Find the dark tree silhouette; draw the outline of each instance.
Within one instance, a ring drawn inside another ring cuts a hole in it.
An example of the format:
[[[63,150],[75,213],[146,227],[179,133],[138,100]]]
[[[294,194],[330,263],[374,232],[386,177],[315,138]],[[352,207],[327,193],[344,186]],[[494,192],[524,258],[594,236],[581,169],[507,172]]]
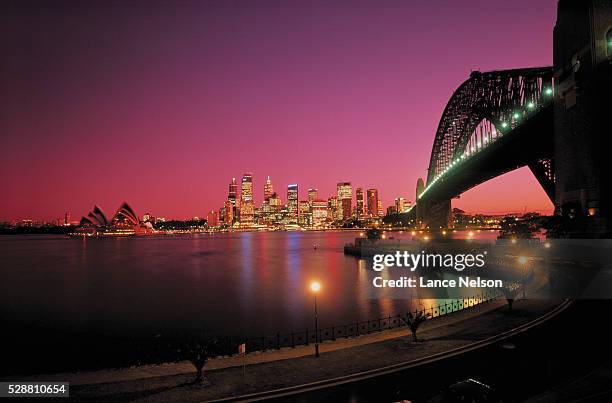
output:
[[[217,342],[216,340],[194,339],[187,342],[182,350],[179,350],[180,354],[180,358],[190,361],[196,371],[196,378],[194,379],[194,383],[200,382],[203,377],[203,370],[206,363],[211,355],[214,351]]]
[[[421,311],[417,311],[413,314],[412,312],[408,312],[405,317],[400,317],[409,328],[412,334],[413,339],[414,343],[418,341],[417,335],[417,331],[421,324],[427,320],[431,314],[427,313],[423,310]]]
[[[539,231],[541,227],[541,217],[534,213],[528,213],[519,218],[517,218],[510,216],[504,217],[500,224],[500,234],[498,238],[502,239],[507,238],[532,239],[535,233]]]
[[[512,287],[514,288],[506,287],[502,288],[502,291],[507,301],[508,305],[508,310],[512,312],[513,304],[514,300],[516,299],[522,287],[518,286]]]

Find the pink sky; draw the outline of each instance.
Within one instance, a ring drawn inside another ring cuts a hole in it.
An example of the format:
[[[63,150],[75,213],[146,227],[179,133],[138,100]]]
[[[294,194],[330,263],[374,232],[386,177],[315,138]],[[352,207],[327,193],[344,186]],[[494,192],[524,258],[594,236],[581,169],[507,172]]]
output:
[[[44,2],[37,8],[17,3],[0,17],[0,44],[3,56],[0,83],[0,189],[0,220],[25,218],[54,219],[68,211],[77,219],[98,203],[109,215],[125,199],[140,214],[181,218],[204,214],[223,205],[230,179],[253,171],[256,203],[261,203],[265,176],[269,174],[284,201],[287,183],[299,183],[301,198],[305,198],[307,187],[317,187],[324,198],[333,194],[338,181],[351,181],[354,187],[378,187],[386,208],[399,195],[413,201],[417,177],[425,177],[433,139],[442,110],[454,90],[471,72],[552,64],[552,31],[555,19],[555,0],[521,1],[369,1],[239,1],[110,3]],[[474,212],[534,211],[551,212],[552,205],[527,168],[519,170],[472,189],[453,205]]]

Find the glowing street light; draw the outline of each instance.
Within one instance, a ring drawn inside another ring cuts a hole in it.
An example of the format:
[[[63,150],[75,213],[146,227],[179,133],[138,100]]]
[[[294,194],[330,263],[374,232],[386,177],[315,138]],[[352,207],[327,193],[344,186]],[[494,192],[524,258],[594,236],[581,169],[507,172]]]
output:
[[[310,286],[311,290],[315,293],[318,293],[316,292],[320,291],[321,287],[320,283],[316,281],[313,281]]]
[[[313,293],[314,297],[314,305],[315,327],[315,357],[319,358],[319,340],[318,323],[317,300],[317,293],[321,290],[321,285],[318,281],[314,281],[310,284],[310,288]]]
[[[532,102],[529,102],[527,105],[527,106],[529,109],[533,109],[535,106],[536,105]]]
[[[546,88],[545,91],[545,95],[552,95],[552,91],[553,92],[551,88]]]
[[[524,270],[523,277],[523,286],[522,284],[523,292],[523,298],[526,298],[525,291],[526,285],[527,269],[526,265],[528,260],[527,259],[525,256],[519,256],[518,259],[519,264],[524,267],[523,272]]]

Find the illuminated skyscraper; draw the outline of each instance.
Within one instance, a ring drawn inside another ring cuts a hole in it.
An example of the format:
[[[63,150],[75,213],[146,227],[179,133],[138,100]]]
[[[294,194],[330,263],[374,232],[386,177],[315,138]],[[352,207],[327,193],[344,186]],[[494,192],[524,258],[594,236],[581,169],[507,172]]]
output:
[[[212,210],[207,215],[207,223],[208,227],[215,227],[219,225],[219,216],[218,211]]]
[[[253,188],[252,173],[245,173],[242,178],[241,189],[240,217],[240,225],[248,225],[253,224],[254,218],[254,207],[253,192]]]
[[[269,205],[272,212],[278,212],[281,208],[282,201],[281,200],[277,193],[274,192],[270,197],[269,201]]]
[[[266,222],[272,224],[278,223],[280,218],[281,200],[275,191],[270,197],[266,203],[265,201],[263,205],[264,213],[264,217]]]
[[[369,216],[373,218],[377,217],[379,216],[378,211],[378,206],[379,202],[378,197],[378,193],[377,189],[371,188],[373,189],[367,189],[367,211]]]
[[[270,179],[270,176],[268,176],[264,186],[264,201],[268,201],[274,192],[273,185]]]
[[[358,220],[362,220],[367,217],[366,216],[365,203],[363,189],[361,188],[357,188],[356,191],[356,217]]]
[[[223,220],[226,225],[230,226],[233,224],[234,220],[234,208],[230,200],[228,200],[224,202],[224,215],[225,215]]]
[[[314,188],[310,188],[309,190],[308,188],[308,200],[309,206],[313,207],[312,206],[312,204],[314,200],[318,199],[318,189]]]
[[[236,180],[237,179],[233,178],[229,185],[228,197],[228,201],[229,201],[232,207],[232,222],[235,222],[238,218],[238,211],[239,207],[237,203],[237,185]]]
[[[327,205],[328,204],[325,200],[317,199],[312,201],[311,207],[312,221],[312,225],[316,227],[323,226],[327,220],[327,216],[328,212]]]
[[[383,217],[384,215],[383,207],[382,202],[379,198],[377,205],[378,218],[379,217]]]
[[[298,224],[298,218],[299,214],[298,209],[298,184],[289,184],[287,190],[287,206],[288,212],[287,216],[289,224]]]
[[[328,221],[332,222],[338,220],[338,200],[337,196],[333,196],[328,199]]]
[[[300,226],[305,227],[310,226],[311,224],[311,220],[310,205],[308,201],[306,200],[301,200],[303,201],[299,201],[299,213],[298,222]]]
[[[397,213],[402,213],[406,212],[406,202],[404,198],[403,197],[399,197],[395,199],[395,209]]]
[[[337,184],[337,193],[339,213],[338,218],[341,220],[347,220],[351,218],[352,214],[352,187],[350,182],[341,182]]]

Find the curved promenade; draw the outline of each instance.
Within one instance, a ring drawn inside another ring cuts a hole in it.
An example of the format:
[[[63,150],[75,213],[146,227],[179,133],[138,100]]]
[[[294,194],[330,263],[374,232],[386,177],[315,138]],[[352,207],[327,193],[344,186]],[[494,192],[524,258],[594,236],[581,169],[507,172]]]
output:
[[[52,379],[69,378],[72,383],[71,397],[90,399],[144,401],[215,401],[280,397],[295,393],[331,386],[344,382],[353,382],[365,377],[378,376],[390,371],[395,371],[456,355],[476,348],[532,326],[565,307],[566,303],[560,301],[526,300],[516,301],[513,312],[508,312],[505,300],[498,300],[426,323],[419,329],[419,337],[422,341],[415,343],[409,340],[407,328],[403,328],[322,344],[319,359],[313,357],[313,345],[248,355],[244,376],[241,357],[222,358],[211,360],[206,367],[206,382],[200,385],[192,385],[193,369],[189,364],[171,364],[153,367],[144,367],[114,371],[99,371],[89,373],[54,375]]]

